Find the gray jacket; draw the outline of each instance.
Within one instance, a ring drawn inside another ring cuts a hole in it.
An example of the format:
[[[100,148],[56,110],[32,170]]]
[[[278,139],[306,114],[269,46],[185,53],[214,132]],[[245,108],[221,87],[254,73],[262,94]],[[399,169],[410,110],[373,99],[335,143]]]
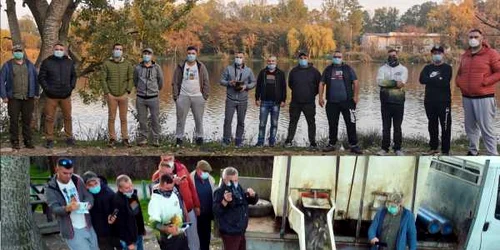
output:
[[[136,65],[134,70],[133,81],[136,88],[137,96],[142,97],[154,97],[159,95],[159,91],[161,90],[163,86],[164,78],[161,66],[152,61],[151,67],[146,67],[143,62]]]
[[[63,238],[68,239],[73,239],[74,235],[74,231],[69,213],[65,211],[65,207],[67,204],[63,194],[60,190],[55,175],[46,185],[44,190],[48,205],[51,211],[56,217],[59,223],[60,232]],[[93,196],[88,192],[83,181],[81,177],[75,174],[71,178],[77,189],[80,202],[89,202],[93,207],[94,203]],[[86,223],[88,228],[92,228],[90,213],[85,215]]]
[[[256,79],[252,70],[252,69],[244,65],[241,71],[240,70],[236,71],[236,68],[234,64],[227,66],[223,72],[221,77],[220,84],[227,87],[227,99],[235,101],[248,101],[248,91],[256,87]],[[230,85],[231,80],[243,81],[246,86],[246,90],[242,92],[235,90],[234,86]]]
[[[175,102],[180,94],[182,85],[184,70],[185,65],[186,61],[183,61],[177,65],[176,69],[175,69],[172,81],[172,94]],[[197,60],[196,62],[200,73],[199,82],[200,80],[200,89],[203,97],[206,101],[208,99],[210,91],[210,83],[208,71],[205,65],[201,62]]]

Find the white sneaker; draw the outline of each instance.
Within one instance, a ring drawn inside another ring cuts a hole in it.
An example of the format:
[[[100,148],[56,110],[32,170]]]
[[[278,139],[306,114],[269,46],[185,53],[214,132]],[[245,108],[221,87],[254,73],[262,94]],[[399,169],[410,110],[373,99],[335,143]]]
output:
[[[377,154],[379,156],[383,156],[387,155],[388,152],[387,151],[382,149],[383,150],[378,151]]]
[[[396,156],[404,156],[404,155],[403,151],[399,150],[398,150],[396,151],[395,152]]]

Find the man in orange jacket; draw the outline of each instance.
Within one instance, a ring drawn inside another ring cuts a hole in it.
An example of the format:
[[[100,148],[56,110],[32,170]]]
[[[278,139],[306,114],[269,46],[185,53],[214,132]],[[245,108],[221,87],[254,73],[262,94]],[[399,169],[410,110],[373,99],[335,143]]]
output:
[[[469,148],[468,155],[478,155],[478,147],[481,132],[486,150],[488,155],[498,155],[497,142],[495,131],[495,115],[496,111],[495,90],[495,84],[500,81],[500,56],[498,52],[490,47],[484,39],[482,32],[478,29],[473,29],[468,33],[469,47],[461,57],[460,64],[456,80],[456,85],[460,88],[463,97],[464,119],[466,133],[469,140]]]
[[[200,250],[200,245],[197,230],[197,222],[196,218],[200,215],[200,203],[196,189],[192,179],[190,178],[190,174],[186,167],[172,155],[163,155],[159,164],[158,169],[152,176],[152,181],[155,183],[159,183],[161,175],[168,174],[172,176],[174,180],[175,186],[179,191],[183,202],[187,210],[189,219],[188,221],[192,223],[190,227],[186,231],[186,233],[190,250]]]

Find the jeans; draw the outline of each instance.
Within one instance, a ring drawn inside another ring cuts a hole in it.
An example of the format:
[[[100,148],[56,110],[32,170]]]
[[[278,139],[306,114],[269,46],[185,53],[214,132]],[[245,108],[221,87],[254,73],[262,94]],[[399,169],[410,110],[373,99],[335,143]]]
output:
[[[135,249],[138,250],[144,250],[143,243],[143,236],[141,235],[139,235],[137,240],[135,244]],[[128,246],[127,245],[124,241],[120,240],[120,243],[123,250],[128,250]]]
[[[433,103],[426,103],[424,104],[427,117],[429,121],[428,124],[428,129],[430,137],[429,145],[431,150],[437,150],[439,145],[439,125],[441,125],[441,144],[441,151],[444,153],[449,153],[450,148],[451,132],[451,108],[450,103],[443,103],[435,102]]]
[[[276,138],[279,115],[280,109],[280,104],[273,101],[262,101],[260,105],[260,112],[259,121],[260,119],[259,128],[258,143],[263,144],[265,139],[265,135],[268,116],[270,113],[271,119],[271,123],[269,141],[269,145],[274,145],[276,142]]]

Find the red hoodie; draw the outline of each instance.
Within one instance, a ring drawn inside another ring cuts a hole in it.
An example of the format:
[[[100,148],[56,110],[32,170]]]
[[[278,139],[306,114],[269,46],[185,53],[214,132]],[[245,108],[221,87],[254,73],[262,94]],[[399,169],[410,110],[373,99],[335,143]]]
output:
[[[195,208],[200,208],[200,203],[196,189],[192,179],[190,178],[190,174],[187,169],[183,164],[176,160],[175,160],[174,164],[177,176],[180,177],[186,176],[186,178],[181,181],[179,185],[179,190],[181,194],[181,197],[185,205],[188,212]],[[158,169],[152,176],[152,182],[157,181],[160,177],[160,173]]]
[[[495,96],[495,85],[500,79],[500,55],[496,50],[491,48],[489,44],[483,41],[482,48],[478,53],[473,54],[470,48],[461,56],[459,70],[456,79],[456,85],[461,89],[463,97],[475,98]]]

